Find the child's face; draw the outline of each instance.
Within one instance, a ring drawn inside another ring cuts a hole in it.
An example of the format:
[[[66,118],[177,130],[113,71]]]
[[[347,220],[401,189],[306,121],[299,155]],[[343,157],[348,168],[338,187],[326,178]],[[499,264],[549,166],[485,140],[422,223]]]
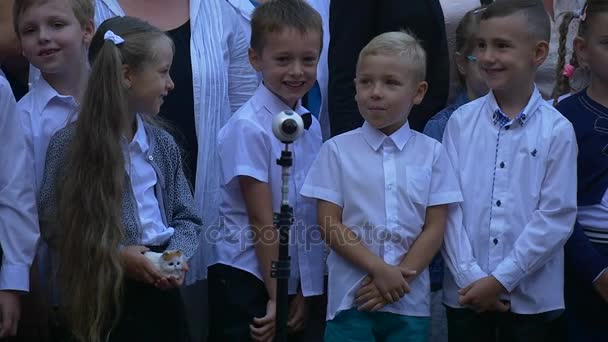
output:
[[[167,37],[161,37],[154,45],[155,58],[143,64],[140,68],[135,70],[125,67],[125,82],[129,90],[129,102],[130,110],[134,112],[153,115],[158,114],[165,97],[174,88],[174,84],[170,76],[170,70],[173,58],[173,46]]]
[[[481,21],[478,36],[478,42],[475,54],[481,69],[481,73],[489,88],[495,91],[511,91],[521,89],[528,89],[534,80],[536,70],[546,57],[548,46],[546,42],[537,42],[528,31],[525,15],[516,13],[505,17],[497,17]]]
[[[587,65],[591,72],[593,78],[602,82],[602,84],[608,85],[608,13],[599,13],[590,18],[590,19],[585,37],[577,37],[575,44],[576,54],[580,62]]]
[[[316,80],[318,59],[320,55],[321,41],[321,32],[308,32],[303,34],[292,28],[285,28],[281,32],[273,33],[267,33],[264,46],[260,54],[253,49],[248,50],[250,61],[255,70],[262,73],[265,86],[288,106],[294,108],[296,104],[312,87]]]
[[[413,67],[402,57],[387,55],[368,55],[362,57],[358,63],[355,82],[356,88],[355,98],[360,112],[366,121],[373,127],[388,135],[394,133],[406,122],[412,106],[421,103],[428,87],[425,81],[417,83],[411,77]]]
[[[39,5],[35,5],[26,9],[19,18],[18,29],[24,56],[36,67],[40,69],[43,74],[49,74],[64,73],[74,69],[75,64],[87,62],[87,49],[91,40],[94,30],[92,21],[83,26],[78,21],[69,0],[51,0]]]

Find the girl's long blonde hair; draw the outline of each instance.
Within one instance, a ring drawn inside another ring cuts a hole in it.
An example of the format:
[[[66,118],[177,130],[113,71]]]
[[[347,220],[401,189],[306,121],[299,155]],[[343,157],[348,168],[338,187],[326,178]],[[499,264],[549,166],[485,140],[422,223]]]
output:
[[[78,341],[95,342],[107,340],[120,314],[124,273],[119,256],[120,245],[124,237],[124,229],[122,219],[122,205],[125,182],[125,164],[121,142],[126,131],[132,128],[133,114],[128,111],[128,89],[124,86],[123,66],[127,65],[132,70],[139,70],[155,57],[154,46],[158,39],[170,39],[162,31],[139,19],[131,17],[116,17],[103,22],[92,39],[89,54],[91,69],[90,78],[85,91],[73,140],[70,144],[64,176],[58,182],[58,223],[64,233],[59,246],[59,281],[65,306],[66,316],[72,332]],[[104,35],[109,29],[125,40],[120,44],[104,39]]]

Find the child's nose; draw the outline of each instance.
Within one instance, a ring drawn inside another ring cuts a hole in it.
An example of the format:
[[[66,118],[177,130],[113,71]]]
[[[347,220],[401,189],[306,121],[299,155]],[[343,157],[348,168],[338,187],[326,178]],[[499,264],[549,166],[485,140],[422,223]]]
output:
[[[298,76],[302,75],[303,74],[303,70],[301,62],[297,61],[295,61],[292,66],[291,71],[292,74]]]
[[[41,26],[38,30],[38,40],[41,42],[45,42],[49,40],[49,33],[47,29],[45,27]]]

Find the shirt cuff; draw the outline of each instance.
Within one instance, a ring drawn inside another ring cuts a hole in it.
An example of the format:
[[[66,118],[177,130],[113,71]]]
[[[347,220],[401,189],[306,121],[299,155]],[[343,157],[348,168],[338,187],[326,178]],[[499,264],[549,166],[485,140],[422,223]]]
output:
[[[465,267],[459,273],[456,278],[457,284],[460,288],[464,288],[482,278],[487,277],[487,273],[484,272],[477,263],[473,263]]]
[[[29,266],[14,265],[6,264],[2,264],[0,271],[0,290],[8,290],[29,291]]]
[[[490,274],[493,276],[502,284],[509,293],[514,289],[525,276],[525,272],[511,259],[506,259],[497,266],[497,268]]]
[[[459,191],[455,191],[451,192],[446,192],[431,194],[429,198],[428,206],[432,206],[439,205],[454,203],[459,203],[463,201],[463,197]]]
[[[300,190],[300,194],[305,197],[320,199],[325,201],[330,202],[340,207],[343,207],[343,203],[342,198],[340,194],[334,191],[320,187],[304,184]]]
[[[602,270],[594,279],[592,283],[595,283],[608,269],[608,268],[606,268]]]

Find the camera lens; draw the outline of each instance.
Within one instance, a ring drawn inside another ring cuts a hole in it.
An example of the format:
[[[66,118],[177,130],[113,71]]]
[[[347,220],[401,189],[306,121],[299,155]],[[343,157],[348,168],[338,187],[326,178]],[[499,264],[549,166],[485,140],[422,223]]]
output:
[[[288,119],[284,121],[281,128],[284,133],[288,135],[294,134],[297,131],[298,127],[298,126],[295,120],[291,119]]]

